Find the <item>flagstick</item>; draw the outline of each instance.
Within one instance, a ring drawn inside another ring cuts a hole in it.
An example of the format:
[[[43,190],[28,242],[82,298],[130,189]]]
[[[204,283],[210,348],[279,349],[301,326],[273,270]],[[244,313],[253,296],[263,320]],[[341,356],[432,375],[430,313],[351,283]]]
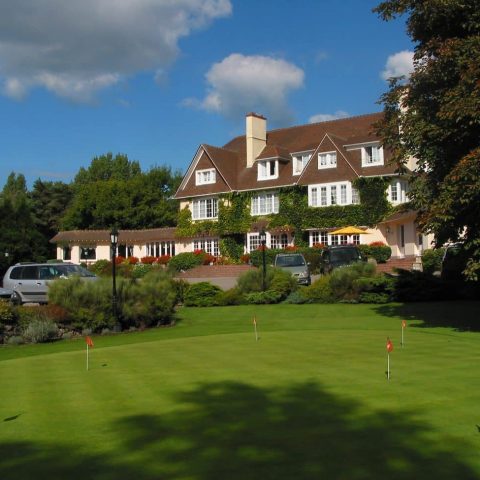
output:
[[[86,369],[88,372],[89,368],[89,346],[87,342],[87,348],[86,365]]]
[[[256,321],[256,317],[254,317],[254,328],[256,341],[258,341],[257,325]]]
[[[403,349],[404,343],[404,328],[402,325],[401,336],[401,346]]]
[[[390,356],[388,351],[387,356],[387,379],[390,380]]]

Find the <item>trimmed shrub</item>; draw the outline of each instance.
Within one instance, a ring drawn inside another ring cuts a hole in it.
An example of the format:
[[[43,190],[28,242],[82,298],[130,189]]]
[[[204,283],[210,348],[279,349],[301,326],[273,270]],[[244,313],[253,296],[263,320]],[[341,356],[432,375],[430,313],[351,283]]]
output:
[[[49,299],[50,303],[63,307],[67,312],[68,319],[71,326],[76,329],[80,330],[84,328],[89,328],[96,331],[101,331],[102,328],[113,328],[116,322],[112,310],[112,288],[111,279],[101,278],[94,282],[83,281],[74,277],[68,280],[52,282],[49,291]],[[118,280],[117,290],[120,298],[123,287],[127,280],[120,278]]]
[[[368,245],[362,244],[357,246],[364,257],[371,257],[375,259],[377,263],[385,263],[391,256],[392,251],[390,247],[382,242],[373,242]]]
[[[110,261],[106,260],[98,260],[87,268],[94,273],[99,276],[104,276],[111,275],[112,273],[112,265]]]
[[[446,284],[439,278],[423,272],[415,271],[408,271],[399,269],[395,284],[394,299],[398,301],[412,302],[421,301],[433,301],[450,300],[456,297],[457,292]]]
[[[272,290],[267,290],[264,292],[255,292],[244,295],[246,302],[250,304],[274,304],[280,302],[281,298],[282,298],[280,293]]]
[[[268,290],[274,291],[280,294],[280,298],[283,299],[287,297],[290,293],[294,291],[298,288],[298,284],[295,278],[291,274],[291,273],[284,270],[278,269],[273,269],[273,275],[270,282],[268,286]]]
[[[263,253],[261,248],[250,252],[250,260],[251,264],[257,267],[262,267],[263,263]],[[273,265],[275,257],[278,253],[283,253],[284,251],[280,249],[270,249],[266,248],[265,251],[266,266]]]
[[[142,278],[146,275],[151,272],[153,268],[153,264],[147,264],[139,263],[135,265],[134,266],[132,270],[132,278]]]
[[[188,270],[197,266],[202,265],[204,257],[203,254],[194,253],[190,252],[184,252],[186,253],[181,253],[171,258],[168,265],[171,271],[178,272]]]
[[[202,307],[213,306],[218,305],[218,295],[222,292],[221,288],[208,282],[200,282],[189,285],[190,286],[185,293],[184,300],[185,306],[195,306]]]
[[[217,297],[218,305],[223,306],[234,305],[238,305],[245,304],[246,300],[238,288],[234,287],[234,288],[221,292]]]
[[[299,304],[310,303],[310,300],[306,297],[305,292],[306,289],[298,289],[289,294],[289,295],[284,301],[283,303],[290,304]]]
[[[330,286],[335,298],[339,300],[357,300],[360,292],[355,280],[357,280],[362,277],[373,277],[375,274],[375,265],[362,262],[358,262],[358,263],[345,267],[334,269],[330,275]]]
[[[432,274],[436,271],[441,271],[442,264],[442,260],[444,255],[445,249],[443,248],[436,249],[426,249],[422,254],[422,260],[423,272],[428,274]]]
[[[56,324],[49,319],[41,318],[33,318],[23,330],[22,335],[25,340],[30,343],[41,343],[51,341],[58,337],[58,328]]]
[[[15,324],[17,320],[17,316],[16,311],[12,305],[7,300],[0,299],[0,332],[5,325],[11,325]]]
[[[177,299],[177,291],[174,279],[164,271],[155,269],[149,273],[140,281],[124,281],[121,285],[119,297],[120,300],[119,307],[122,325],[123,328],[162,325],[170,323],[173,317],[174,309]]]
[[[332,303],[335,301],[334,294],[330,285],[330,276],[326,275],[321,277],[309,286],[301,290],[303,295],[308,302],[315,303]]]

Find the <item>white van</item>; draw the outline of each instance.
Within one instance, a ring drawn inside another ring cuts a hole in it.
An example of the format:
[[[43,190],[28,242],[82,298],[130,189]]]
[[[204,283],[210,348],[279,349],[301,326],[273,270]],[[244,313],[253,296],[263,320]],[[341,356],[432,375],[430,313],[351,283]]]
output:
[[[74,276],[78,276],[86,280],[96,280],[97,276],[81,266],[67,262],[62,263],[19,263],[10,267],[5,274],[3,280],[3,284],[4,288],[13,291],[11,298],[12,302],[16,304],[31,303],[48,303],[48,286],[51,281],[61,278],[66,278]]]

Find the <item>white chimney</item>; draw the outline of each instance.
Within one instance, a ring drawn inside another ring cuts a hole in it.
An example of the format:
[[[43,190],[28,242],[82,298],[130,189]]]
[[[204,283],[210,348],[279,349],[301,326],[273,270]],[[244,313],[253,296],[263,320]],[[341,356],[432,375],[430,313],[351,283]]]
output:
[[[246,144],[247,164],[247,168],[253,167],[255,160],[265,147],[266,143],[266,118],[253,112],[246,115]]]

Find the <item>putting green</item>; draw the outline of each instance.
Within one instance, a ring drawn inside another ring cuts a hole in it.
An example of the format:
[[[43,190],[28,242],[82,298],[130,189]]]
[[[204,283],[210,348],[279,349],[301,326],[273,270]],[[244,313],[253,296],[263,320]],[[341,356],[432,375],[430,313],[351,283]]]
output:
[[[475,317],[479,304],[457,303],[410,306],[312,305],[254,306],[180,310],[176,327],[125,335],[93,338],[95,346],[90,352],[90,370],[86,371],[86,350],[83,340],[0,350],[0,374],[2,389],[0,408],[0,479],[48,478],[71,479],[297,479],[340,478],[345,479],[480,478],[480,394],[477,365],[480,351],[480,333],[455,330],[455,311]],[[390,356],[391,380],[387,380],[386,336],[392,339],[395,348]],[[402,318],[407,319],[404,348],[400,346]],[[256,342],[252,318],[256,315],[259,338]],[[441,326],[433,325],[432,316],[438,319]]]

